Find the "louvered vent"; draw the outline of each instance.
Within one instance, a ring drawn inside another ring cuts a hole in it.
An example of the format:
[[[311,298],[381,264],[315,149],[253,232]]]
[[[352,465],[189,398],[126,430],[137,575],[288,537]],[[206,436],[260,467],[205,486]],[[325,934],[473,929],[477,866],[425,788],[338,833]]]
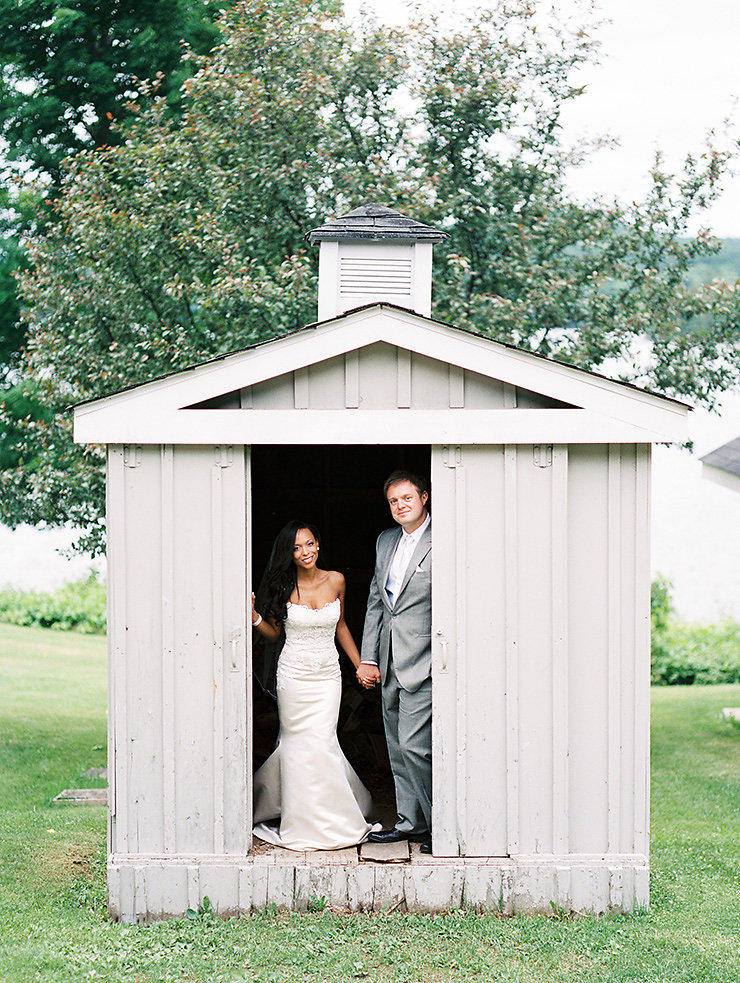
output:
[[[365,256],[342,256],[340,263],[340,295],[389,296],[410,296],[412,287],[412,259],[376,258]]]

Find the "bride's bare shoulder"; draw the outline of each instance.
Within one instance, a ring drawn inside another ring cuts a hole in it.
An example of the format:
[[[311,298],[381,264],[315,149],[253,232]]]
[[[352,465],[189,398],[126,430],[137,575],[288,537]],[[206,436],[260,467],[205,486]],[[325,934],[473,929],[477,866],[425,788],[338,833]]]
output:
[[[344,588],[345,582],[345,577],[340,571],[328,571],[328,578],[331,585],[339,590]]]

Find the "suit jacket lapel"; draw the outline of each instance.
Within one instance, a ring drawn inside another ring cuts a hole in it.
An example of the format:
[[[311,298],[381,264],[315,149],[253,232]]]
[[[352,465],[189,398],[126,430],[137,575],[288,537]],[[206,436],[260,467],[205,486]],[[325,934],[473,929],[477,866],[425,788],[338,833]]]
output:
[[[399,527],[397,531],[397,535],[393,537],[389,537],[389,545],[387,553],[382,562],[381,569],[381,583],[378,585],[381,593],[382,598],[386,606],[390,611],[392,609],[385,586],[388,578],[391,563],[394,556],[400,539],[402,535],[402,529]]]
[[[431,523],[425,530],[411,557],[396,600],[396,604],[404,591],[416,567],[427,554],[431,548]]]

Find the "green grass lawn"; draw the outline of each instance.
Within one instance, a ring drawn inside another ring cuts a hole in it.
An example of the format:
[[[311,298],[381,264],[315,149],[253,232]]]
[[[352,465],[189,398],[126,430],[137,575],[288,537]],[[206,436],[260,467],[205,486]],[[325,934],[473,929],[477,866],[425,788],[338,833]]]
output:
[[[740,686],[656,688],[653,693],[653,772],[652,909],[633,916],[571,919],[481,916],[462,911],[440,916],[293,914],[269,912],[223,922],[207,915],[146,926],[114,925],[105,916],[104,863],[105,816],[102,807],[50,806],[50,798],[64,787],[90,784],[80,778],[89,767],[104,764],[105,718],[105,656],[102,638],[0,625],[0,980],[10,983],[96,981],[213,983],[357,980],[421,983],[444,981],[655,981],[735,983],[740,979],[740,730],[718,720],[721,706],[740,705]]]

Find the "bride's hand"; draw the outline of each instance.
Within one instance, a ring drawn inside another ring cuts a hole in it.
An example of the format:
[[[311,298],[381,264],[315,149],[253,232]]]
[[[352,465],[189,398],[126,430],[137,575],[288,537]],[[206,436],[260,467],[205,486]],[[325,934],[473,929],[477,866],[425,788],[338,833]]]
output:
[[[252,613],[251,617],[252,625],[255,626],[258,624],[261,618],[255,607],[255,594],[254,591],[251,595],[252,605]]]
[[[361,663],[358,667],[356,673],[358,680],[362,686],[368,689],[373,688],[376,683],[380,681],[380,673],[377,666],[369,663]]]

